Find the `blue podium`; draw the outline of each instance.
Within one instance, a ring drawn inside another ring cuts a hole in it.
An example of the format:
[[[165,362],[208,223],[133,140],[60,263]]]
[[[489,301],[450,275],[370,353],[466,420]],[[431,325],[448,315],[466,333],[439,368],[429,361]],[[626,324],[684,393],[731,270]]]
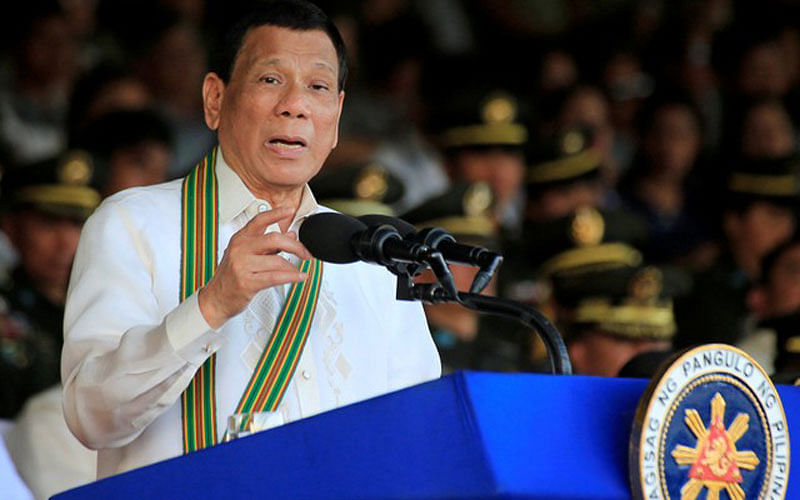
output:
[[[464,372],[339,409],[205,450],[149,466],[56,495],[53,500],[242,499],[267,498],[272,500],[437,499],[630,499],[627,459],[629,435],[637,403],[647,384],[644,380],[526,374],[505,374]],[[787,499],[800,500],[800,387],[778,386],[790,427],[791,449],[796,464],[790,470]]]

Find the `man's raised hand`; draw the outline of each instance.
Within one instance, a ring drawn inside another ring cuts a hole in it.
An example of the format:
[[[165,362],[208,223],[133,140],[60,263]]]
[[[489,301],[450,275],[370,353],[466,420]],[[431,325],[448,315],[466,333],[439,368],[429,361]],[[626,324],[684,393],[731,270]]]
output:
[[[298,241],[295,233],[270,232],[265,234],[267,227],[274,223],[279,223],[293,216],[294,211],[289,208],[277,208],[256,215],[243,228],[233,235],[211,280],[198,292],[198,303],[202,314],[208,325],[215,329],[244,309],[256,293],[263,289],[288,283],[303,281],[307,276],[277,254],[286,251],[303,259],[313,258],[308,250]]]

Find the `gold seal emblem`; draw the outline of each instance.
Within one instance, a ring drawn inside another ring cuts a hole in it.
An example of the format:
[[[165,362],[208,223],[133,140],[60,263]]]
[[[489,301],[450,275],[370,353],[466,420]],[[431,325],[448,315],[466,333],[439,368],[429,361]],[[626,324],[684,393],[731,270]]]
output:
[[[585,147],[585,138],[578,130],[571,130],[564,134],[561,141],[561,151],[566,155],[573,155],[582,151]]]
[[[716,393],[711,402],[711,421],[707,429],[697,409],[686,409],[684,421],[687,427],[698,441],[695,447],[677,445],[671,454],[676,463],[681,466],[691,465],[688,480],[681,488],[681,499],[694,500],[704,488],[708,489],[707,498],[719,498],[720,490],[725,489],[730,499],[745,499],[746,495],[739,484],[743,481],[740,469],[754,470],[761,461],[753,451],[738,451],[735,444],[749,429],[749,415],[740,412],[726,430],[724,423],[726,402],[720,393]]]
[[[638,272],[631,280],[629,287],[630,296],[637,302],[644,303],[649,303],[655,301],[661,292],[663,287],[663,275],[661,271],[654,267],[646,267]]]
[[[603,239],[605,227],[603,216],[596,209],[589,207],[583,207],[576,210],[570,229],[570,236],[574,243],[579,246],[586,246],[599,244]]]
[[[465,215],[470,216],[476,216],[484,214],[489,208],[493,201],[493,196],[491,190],[487,184],[483,183],[475,183],[468,187],[462,199],[462,207]]]
[[[354,185],[354,191],[357,198],[378,201],[382,200],[388,189],[388,175],[384,169],[378,164],[372,163],[365,167],[359,175]]]
[[[485,123],[512,123],[516,117],[517,111],[517,105],[514,99],[510,96],[504,93],[497,93],[489,98],[483,105],[481,111],[481,115]]]
[[[90,158],[88,154],[82,151],[74,151],[65,156],[58,169],[58,178],[61,184],[82,186],[88,184],[92,175],[92,167]]]

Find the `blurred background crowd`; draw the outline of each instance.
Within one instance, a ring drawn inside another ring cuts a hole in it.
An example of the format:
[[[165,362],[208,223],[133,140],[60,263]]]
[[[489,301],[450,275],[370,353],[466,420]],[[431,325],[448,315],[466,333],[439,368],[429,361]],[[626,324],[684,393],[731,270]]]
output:
[[[420,227],[441,226],[463,241],[497,250],[506,257],[499,274],[484,291],[538,307],[557,324],[567,343],[576,373],[648,377],[671,352],[698,343],[723,342],[741,346],[780,381],[793,381],[800,370],[800,239],[797,222],[800,194],[797,119],[800,114],[800,2],[789,0],[329,0],[316,2],[335,20],[347,43],[350,68],[339,143],[312,186],[319,201],[349,214],[382,213],[401,217]],[[43,498],[83,477],[81,458],[55,472],[53,453],[36,453],[30,438],[60,426],[59,362],[64,298],[82,223],[103,198],[127,188],[182,177],[216,141],[204,123],[200,89],[212,48],[247,0],[26,0],[0,35],[0,220],[0,418],[10,421],[6,439],[19,471],[37,497]],[[546,353],[535,335],[518,325],[445,304],[425,307],[446,370],[547,371]],[[451,269],[461,290],[468,289],[477,270],[456,265]],[[66,443],[64,456],[80,456],[75,443]],[[47,469],[48,485],[36,484]]]

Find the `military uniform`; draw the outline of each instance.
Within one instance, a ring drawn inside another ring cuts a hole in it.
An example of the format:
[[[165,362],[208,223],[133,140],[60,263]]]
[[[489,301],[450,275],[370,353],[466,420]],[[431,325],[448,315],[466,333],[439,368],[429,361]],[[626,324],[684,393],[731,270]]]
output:
[[[0,418],[14,418],[30,396],[60,383],[60,358],[63,339],[64,305],[54,303],[41,292],[20,263],[0,290],[0,385]],[[91,165],[84,154],[69,154],[57,160],[53,159],[26,167],[22,170],[8,172],[3,180],[3,210],[8,213],[23,210],[33,210],[44,214],[83,221],[100,201],[99,193],[88,186],[92,175]]]
[[[732,253],[724,251],[708,269],[697,274],[694,279],[694,288],[691,294],[675,304],[680,333],[676,341],[677,348],[705,343],[718,342],[734,344],[740,341],[745,332],[745,322],[748,316],[746,297],[749,290],[753,285],[753,279],[736,261]],[[800,183],[797,178],[797,158],[792,158],[746,160],[738,164],[729,177],[726,188],[726,210],[741,210],[756,202],[762,202],[796,211],[800,204]]]

